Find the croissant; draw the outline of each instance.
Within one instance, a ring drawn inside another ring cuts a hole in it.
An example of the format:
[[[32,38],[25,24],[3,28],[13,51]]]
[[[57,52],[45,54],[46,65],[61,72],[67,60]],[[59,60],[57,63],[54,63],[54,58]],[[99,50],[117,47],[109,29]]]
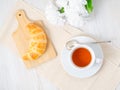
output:
[[[35,60],[41,56],[42,55],[43,55],[46,49],[47,45],[47,37],[42,27],[43,26],[39,26],[33,23],[29,23],[27,26],[28,32],[29,30],[30,38],[29,45],[28,49],[25,54],[24,54],[22,58],[25,60]]]

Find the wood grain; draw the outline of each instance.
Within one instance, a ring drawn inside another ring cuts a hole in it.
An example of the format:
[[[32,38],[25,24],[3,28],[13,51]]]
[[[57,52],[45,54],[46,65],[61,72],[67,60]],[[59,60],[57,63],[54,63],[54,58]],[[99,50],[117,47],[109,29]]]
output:
[[[24,14],[23,10],[21,10],[17,12],[16,16],[19,23],[19,25],[17,29],[13,34],[14,35],[12,35],[15,42],[18,50],[20,54],[21,58],[22,57],[24,53],[25,53],[28,48],[29,44],[29,39],[30,39],[28,30],[26,30],[26,26],[29,22],[30,23],[32,22],[28,19],[26,17],[25,12]],[[36,60],[23,60],[27,68],[35,67],[36,66],[46,61],[50,60],[55,57],[56,57],[56,52],[52,44],[52,43],[48,37],[48,43],[46,51],[41,57]],[[39,22],[34,22],[38,25],[40,25],[44,26],[40,23],[42,23],[41,21]]]

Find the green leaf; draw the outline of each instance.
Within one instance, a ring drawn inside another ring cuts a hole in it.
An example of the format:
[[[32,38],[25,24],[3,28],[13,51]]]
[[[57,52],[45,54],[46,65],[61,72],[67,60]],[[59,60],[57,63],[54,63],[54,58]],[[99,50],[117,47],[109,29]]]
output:
[[[85,7],[89,14],[90,13],[94,10],[93,9],[92,0],[87,0],[87,5],[86,3]]]
[[[64,13],[65,11],[64,12],[64,7],[62,7],[58,10],[60,13]]]

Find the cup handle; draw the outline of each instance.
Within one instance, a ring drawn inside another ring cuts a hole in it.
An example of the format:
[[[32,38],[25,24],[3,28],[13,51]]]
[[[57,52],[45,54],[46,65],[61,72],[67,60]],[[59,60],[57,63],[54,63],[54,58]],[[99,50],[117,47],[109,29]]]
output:
[[[101,59],[100,58],[96,58],[96,62],[97,64],[101,63]]]

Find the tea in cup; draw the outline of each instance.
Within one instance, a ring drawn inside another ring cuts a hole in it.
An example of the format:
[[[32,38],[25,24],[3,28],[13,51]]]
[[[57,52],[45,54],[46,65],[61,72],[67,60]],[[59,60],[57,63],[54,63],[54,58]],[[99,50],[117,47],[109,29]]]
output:
[[[95,53],[93,49],[88,45],[78,43],[78,41],[74,42],[76,41],[68,41],[66,45],[67,49],[70,51],[70,56],[69,54],[70,58],[71,61],[70,61],[73,67],[83,69],[89,68],[93,66],[94,64],[99,63],[100,63],[100,59],[95,56]],[[73,43],[70,43],[71,42]]]

